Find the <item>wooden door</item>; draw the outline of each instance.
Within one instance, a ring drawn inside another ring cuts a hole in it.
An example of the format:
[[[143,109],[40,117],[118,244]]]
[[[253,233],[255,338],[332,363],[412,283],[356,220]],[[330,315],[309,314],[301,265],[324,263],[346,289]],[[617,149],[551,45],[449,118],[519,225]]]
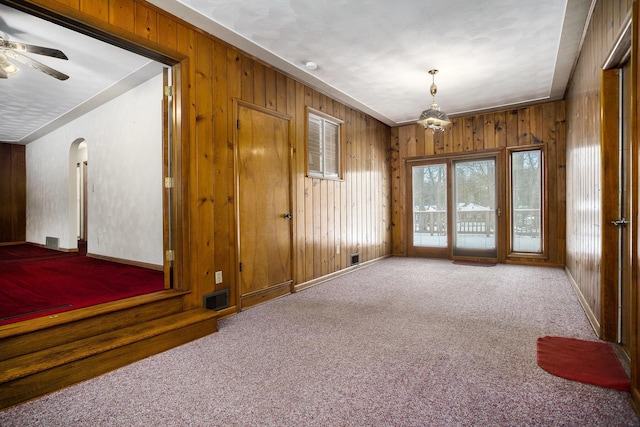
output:
[[[285,294],[290,292],[292,283],[292,257],[291,218],[289,118],[275,112],[245,105],[239,104],[237,109],[238,119],[237,125],[238,221],[238,267],[240,307],[248,307]]]
[[[602,319],[600,335],[602,339],[619,343],[627,355],[631,355],[631,317],[632,277],[631,273],[632,257],[631,239],[633,230],[633,216],[631,212],[631,159],[633,154],[631,150],[632,123],[631,119],[632,103],[631,90],[632,82],[630,61],[618,67],[603,71],[602,120],[603,189],[602,204],[603,215],[602,284],[603,292]]]

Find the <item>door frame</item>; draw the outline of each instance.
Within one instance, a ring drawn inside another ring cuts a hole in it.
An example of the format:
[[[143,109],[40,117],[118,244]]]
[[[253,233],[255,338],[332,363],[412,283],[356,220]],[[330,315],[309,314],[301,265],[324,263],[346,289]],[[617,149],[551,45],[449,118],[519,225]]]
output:
[[[451,172],[449,177],[451,191],[449,195],[450,201],[449,205],[455,214],[451,216],[450,221],[452,225],[451,255],[453,259],[474,259],[491,260],[493,261],[498,259],[499,242],[500,232],[499,221],[502,217],[502,206],[499,194],[498,170],[500,167],[497,154],[488,154],[470,158],[456,158],[451,160]],[[456,242],[458,240],[457,219],[457,195],[456,188],[457,184],[455,176],[456,172],[456,165],[459,163],[479,162],[489,160],[494,160],[494,186],[495,208],[494,207],[495,223],[494,238],[495,250],[486,250],[470,248],[456,248]],[[490,252],[496,256],[482,255]]]
[[[631,39],[631,16],[627,15],[627,21],[603,67],[601,73],[600,103],[601,121],[600,125],[601,135],[601,177],[602,187],[608,190],[601,193],[602,253],[600,278],[601,290],[601,316],[598,334],[602,340],[614,342],[618,340],[619,313],[618,308],[618,300],[619,290],[622,285],[619,281],[620,258],[625,254],[619,254],[619,228],[611,225],[612,220],[618,220],[620,167],[619,160],[619,136],[621,131],[619,118],[620,102],[620,82],[619,69],[630,59]],[[632,86],[629,90],[632,98],[630,115],[632,123],[628,154],[630,171],[628,194],[632,200],[638,192],[637,177],[637,165],[636,126],[633,119],[636,115],[635,96],[637,89],[635,64],[631,63]],[[631,253],[627,254],[629,259],[627,277],[633,298],[636,286],[634,258],[634,250],[637,240],[634,221],[637,214],[637,200],[627,201],[630,221],[625,228]],[[631,322],[631,340],[633,343],[633,312]],[[609,142],[616,141],[615,145]]]
[[[238,311],[243,309],[295,291],[295,279],[294,275],[295,269],[295,243],[294,234],[296,217],[293,210],[294,205],[293,178],[293,134],[294,130],[293,119],[290,115],[239,99],[233,98],[234,112],[233,141],[234,149],[233,157],[234,165],[234,217],[235,239],[235,282],[234,286]],[[240,231],[240,190],[239,145],[239,110],[242,107],[251,109],[288,121],[288,139],[287,137],[289,172],[288,180],[289,186],[289,213],[293,216],[289,221],[289,235],[290,249],[289,272],[291,279],[289,283],[285,285],[269,288],[250,295],[243,305],[242,287],[240,265],[241,248]]]

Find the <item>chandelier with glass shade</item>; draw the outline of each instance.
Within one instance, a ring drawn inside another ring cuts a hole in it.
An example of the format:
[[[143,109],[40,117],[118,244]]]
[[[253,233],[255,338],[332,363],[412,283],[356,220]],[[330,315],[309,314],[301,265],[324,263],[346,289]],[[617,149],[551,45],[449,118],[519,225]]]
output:
[[[427,110],[423,111],[417,122],[426,128],[430,128],[435,134],[435,131],[444,131],[445,129],[451,122],[446,113],[440,110],[439,106],[435,103],[435,96],[437,92],[437,87],[435,83],[435,76],[438,72],[437,68],[428,71],[432,76],[432,83],[430,87],[430,92],[432,96],[432,103]]]

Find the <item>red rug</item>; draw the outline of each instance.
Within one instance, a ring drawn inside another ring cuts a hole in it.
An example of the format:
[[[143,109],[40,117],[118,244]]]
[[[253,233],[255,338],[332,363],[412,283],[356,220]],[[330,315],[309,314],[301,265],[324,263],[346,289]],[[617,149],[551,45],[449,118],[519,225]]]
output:
[[[537,361],[539,366],[551,374],[570,380],[626,391],[630,391],[630,381],[621,364],[610,344],[604,342],[588,341],[571,338],[546,336],[538,339],[537,344]]]

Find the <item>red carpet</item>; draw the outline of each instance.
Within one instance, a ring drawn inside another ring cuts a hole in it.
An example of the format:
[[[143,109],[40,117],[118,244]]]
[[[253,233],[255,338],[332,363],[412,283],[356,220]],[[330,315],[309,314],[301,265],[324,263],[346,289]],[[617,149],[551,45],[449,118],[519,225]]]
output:
[[[52,259],[45,257],[12,262],[0,263],[0,325],[7,324],[130,297],[163,290],[164,286],[163,272],[81,256],[76,255]]]
[[[549,373],[563,378],[590,384],[626,391],[630,391],[630,381],[619,361],[610,344],[603,342],[587,341],[570,338],[545,336],[537,340],[537,357],[538,365]]]
[[[67,257],[72,256],[77,256],[78,252],[66,252],[58,251],[35,245],[29,244],[20,244],[16,245],[0,245],[0,263],[15,262],[22,262],[28,259],[37,259],[41,260]]]

